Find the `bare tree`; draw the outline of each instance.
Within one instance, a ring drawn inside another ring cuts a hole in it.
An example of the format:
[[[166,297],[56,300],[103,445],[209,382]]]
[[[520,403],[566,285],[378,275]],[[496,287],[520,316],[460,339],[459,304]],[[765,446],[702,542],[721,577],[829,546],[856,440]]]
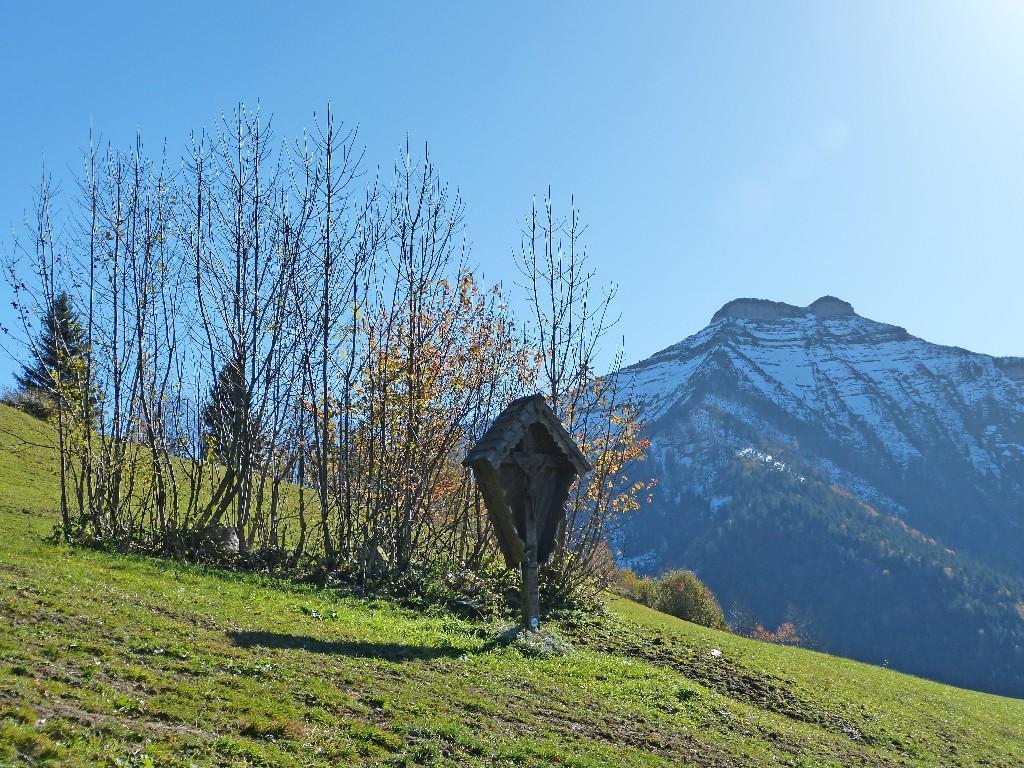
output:
[[[640,437],[638,414],[615,374],[621,363],[621,351],[613,356],[607,374],[599,375],[597,370],[608,335],[618,318],[610,313],[616,292],[614,284],[597,293],[595,272],[590,265],[582,239],[585,230],[573,200],[566,219],[556,217],[549,188],[542,210],[532,207],[519,250],[515,254],[530,315],[527,336],[539,359],[539,385],[550,405],[593,462],[596,471],[575,486],[567,506],[567,522],[560,534],[559,546],[546,572],[547,588],[557,599],[606,586],[614,567],[607,539],[626,513],[636,509],[651,484],[627,479],[628,464],[642,458],[648,444]]]

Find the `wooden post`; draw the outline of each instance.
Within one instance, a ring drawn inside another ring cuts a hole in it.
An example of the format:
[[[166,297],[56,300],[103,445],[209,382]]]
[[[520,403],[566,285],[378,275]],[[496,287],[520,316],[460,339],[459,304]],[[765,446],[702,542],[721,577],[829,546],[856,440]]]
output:
[[[529,629],[536,629],[539,625],[539,602],[538,553],[537,530],[533,499],[528,498],[525,519],[525,555],[522,565],[522,611],[523,625]]]

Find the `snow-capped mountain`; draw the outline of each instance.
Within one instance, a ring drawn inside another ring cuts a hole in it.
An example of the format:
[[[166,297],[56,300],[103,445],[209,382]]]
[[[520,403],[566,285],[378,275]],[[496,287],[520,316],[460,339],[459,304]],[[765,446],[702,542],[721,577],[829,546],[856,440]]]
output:
[[[899,327],[860,317],[848,302],[825,296],[805,308],[757,299],[738,299],[723,306],[704,330],[621,372],[642,406],[652,444],[646,465],[636,469],[659,480],[652,519],[713,513],[727,502],[730,492],[717,481],[723,464],[744,449],[789,450],[825,472],[832,481],[884,513],[895,515],[953,547],[996,561],[1024,575],[1024,359],[993,357],[925,342]],[[645,554],[626,550],[626,558]],[[657,551],[649,565],[656,567]]]
[[[695,569],[728,608],[734,604],[766,626],[800,615],[813,627],[819,645],[829,650],[966,685],[1024,696],[1024,359],[994,357],[925,342],[899,327],[860,317],[848,302],[825,296],[806,307],[754,299],[738,299],[723,306],[704,330],[618,373],[640,405],[651,443],[646,461],[630,468],[633,479],[657,479],[653,502],[632,517],[614,541],[621,564],[651,575],[676,566]]]

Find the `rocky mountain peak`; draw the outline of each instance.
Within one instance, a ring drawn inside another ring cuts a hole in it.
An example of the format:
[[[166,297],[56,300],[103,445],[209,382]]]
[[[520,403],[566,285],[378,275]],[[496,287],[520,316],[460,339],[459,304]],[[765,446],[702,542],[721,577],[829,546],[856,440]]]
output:
[[[850,303],[829,294],[818,299],[809,305],[807,309],[810,313],[820,318],[827,318],[845,316],[856,316],[857,314]]]
[[[712,318],[712,322],[727,319],[763,321],[812,316],[822,319],[846,316],[856,316],[853,306],[847,301],[828,295],[820,298],[805,307],[793,305],[787,303],[755,298],[739,298],[726,303]]]

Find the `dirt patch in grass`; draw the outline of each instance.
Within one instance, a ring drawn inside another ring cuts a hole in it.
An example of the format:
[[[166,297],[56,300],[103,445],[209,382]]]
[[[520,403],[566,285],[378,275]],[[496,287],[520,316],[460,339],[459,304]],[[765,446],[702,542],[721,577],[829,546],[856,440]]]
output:
[[[214,742],[219,735],[185,723],[170,723],[156,717],[148,717],[138,712],[132,714],[130,718],[119,715],[112,715],[90,712],[70,701],[62,699],[49,699],[37,704],[35,708],[37,728],[56,720],[64,720],[94,731],[107,731],[118,730],[129,731],[143,738],[158,739],[178,738]],[[125,723],[131,723],[131,728],[125,728]]]
[[[776,676],[751,670],[723,655],[714,655],[648,630],[638,625],[615,626],[607,619],[586,620],[570,619],[563,626],[578,645],[601,651],[640,659],[683,675],[725,696],[796,721],[813,724],[834,732],[857,744],[872,745],[872,739],[846,718],[804,698],[785,680]]]

